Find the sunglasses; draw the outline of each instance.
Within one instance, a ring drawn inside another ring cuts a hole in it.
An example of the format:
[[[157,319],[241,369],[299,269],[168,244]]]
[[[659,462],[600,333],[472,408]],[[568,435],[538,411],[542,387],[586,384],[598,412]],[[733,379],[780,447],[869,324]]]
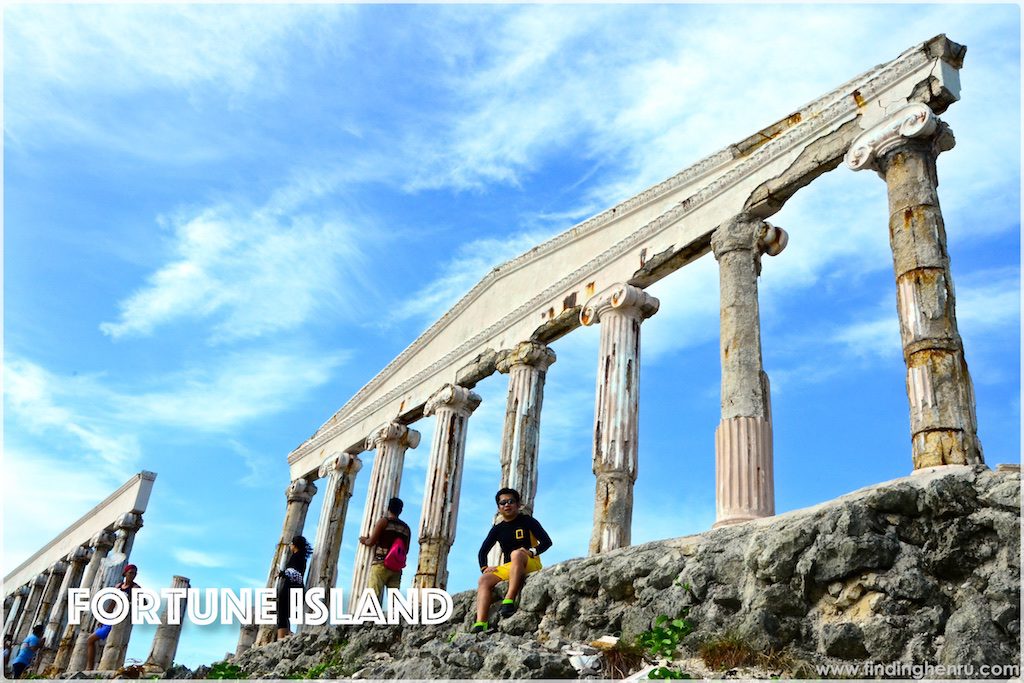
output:
[[[516,503],[515,499],[503,499],[498,501],[498,506],[505,506],[512,505],[516,504]]]

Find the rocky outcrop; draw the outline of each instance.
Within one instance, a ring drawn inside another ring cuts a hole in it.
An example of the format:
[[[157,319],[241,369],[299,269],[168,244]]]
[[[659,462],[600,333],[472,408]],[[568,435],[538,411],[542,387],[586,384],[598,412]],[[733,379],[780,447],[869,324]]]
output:
[[[686,610],[696,629],[683,642],[682,654],[694,654],[699,643],[727,634],[757,650],[786,649],[811,662],[896,662],[972,666],[977,677],[982,666],[1020,664],[1020,470],[993,471],[981,466],[945,467],[869,487],[815,507],[680,538],[625,548],[599,556],[561,562],[531,577],[523,591],[520,610],[487,635],[471,635],[473,592],[457,594],[453,620],[440,626],[353,626],[318,629],[251,651],[233,661],[252,677],[284,678],[298,674],[328,677],[387,678],[556,678],[577,676],[565,652],[572,643],[586,643],[606,634],[629,637],[649,629],[657,615],[678,616]]]

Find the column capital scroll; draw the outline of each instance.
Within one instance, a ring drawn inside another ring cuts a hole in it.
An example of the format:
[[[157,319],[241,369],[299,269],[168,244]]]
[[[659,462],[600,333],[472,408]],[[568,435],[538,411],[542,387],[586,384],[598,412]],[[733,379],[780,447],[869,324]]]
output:
[[[130,512],[121,515],[115,523],[115,528],[130,531],[137,531],[143,527],[143,518],[141,514]]]
[[[355,455],[345,452],[335,452],[330,455],[323,461],[318,470],[318,476],[322,478],[335,473],[344,474],[355,474],[361,469],[362,463],[360,459]]]
[[[447,384],[429,397],[424,407],[424,415],[429,416],[435,414],[437,410],[443,407],[447,407],[458,413],[468,416],[480,405],[482,398],[474,392],[466,388],[451,384]]]
[[[308,481],[304,478],[298,478],[290,483],[285,492],[286,498],[288,503],[298,502],[308,504],[316,493],[317,489],[313,482]]]
[[[48,573],[44,572],[37,575],[29,584],[40,587],[44,586],[47,580],[47,574]]]
[[[109,550],[113,547],[115,540],[114,535],[109,531],[105,530],[98,533],[90,540],[89,545],[93,548],[98,550],[103,549]]]
[[[659,309],[660,303],[658,299],[648,294],[638,287],[624,283],[620,283],[611,286],[596,294],[587,301],[580,314],[580,321],[585,326],[589,326],[599,322],[602,315],[609,310],[618,309],[622,310],[635,309],[639,317],[646,318],[653,316]]]
[[[51,566],[50,573],[54,575],[61,576],[65,574],[69,567],[69,563],[63,559],[57,561]]]
[[[736,250],[756,251],[759,255],[763,253],[773,256],[780,254],[788,244],[788,232],[772,224],[744,213],[741,213],[717,227],[710,240],[715,259],[720,260],[723,255]]]
[[[364,447],[367,450],[378,450],[381,444],[388,441],[394,441],[407,448],[417,448],[420,442],[421,435],[418,431],[396,422],[388,422],[372,431],[366,439]]]
[[[79,547],[70,552],[63,560],[69,563],[82,562],[89,560],[90,551],[86,546],[80,546]]]
[[[499,352],[495,368],[502,374],[508,374],[515,365],[527,365],[535,367],[541,371],[546,371],[548,367],[556,361],[556,353],[545,344],[532,341],[520,342],[516,347]]]
[[[878,162],[884,154],[915,139],[926,141],[930,138],[934,145],[936,154],[953,148],[955,140],[949,127],[938,119],[928,106],[921,103],[911,103],[866,131],[854,140],[845,157],[846,166],[855,172],[869,167],[878,171]]]

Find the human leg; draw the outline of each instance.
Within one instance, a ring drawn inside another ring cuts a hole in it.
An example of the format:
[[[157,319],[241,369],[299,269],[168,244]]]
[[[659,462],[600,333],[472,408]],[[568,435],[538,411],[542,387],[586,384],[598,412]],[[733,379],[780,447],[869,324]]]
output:
[[[477,622],[486,624],[486,621],[492,597],[492,590],[502,579],[494,573],[486,573],[481,576],[478,582],[477,601]]]
[[[276,607],[277,611],[277,639],[280,640],[290,636],[289,605],[289,597],[292,586],[287,580],[278,590]]]
[[[513,551],[510,558],[511,562],[509,584],[505,599],[514,601],[517,597],[522,587],[526,573],[526,566],[530,556],[528,552],[522,549],[518,549]]]
[[[383,603],[384,598],[383,594],[383,590],[386,584],[387,570],[382,563],[371,564],[371,566],[367,582],[367,588],[373,591]]]
[[[12,678],[17,679],[19,678],[21,674],[25,669],[27,665],[20,662],[16,662],[11,665]]]

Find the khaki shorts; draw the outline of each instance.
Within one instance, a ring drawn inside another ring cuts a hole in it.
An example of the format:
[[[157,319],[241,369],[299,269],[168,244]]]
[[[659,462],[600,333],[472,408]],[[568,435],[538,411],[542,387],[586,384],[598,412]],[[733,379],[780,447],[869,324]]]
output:
[[[402,572],[389,570],[381,563],[371,564],[367,585],[368,588],[372,589],[377,596],[383,600],[383,589],[386,587],[398,590],[400,587]]]
[[[506,581],[510,578],[511,562],[496,567],[494,574],[498,576],[501,580]],[[539,557],[531,557],[527,559],[526,568],[526,573],[529,574],[540,570],[542,567]]]

